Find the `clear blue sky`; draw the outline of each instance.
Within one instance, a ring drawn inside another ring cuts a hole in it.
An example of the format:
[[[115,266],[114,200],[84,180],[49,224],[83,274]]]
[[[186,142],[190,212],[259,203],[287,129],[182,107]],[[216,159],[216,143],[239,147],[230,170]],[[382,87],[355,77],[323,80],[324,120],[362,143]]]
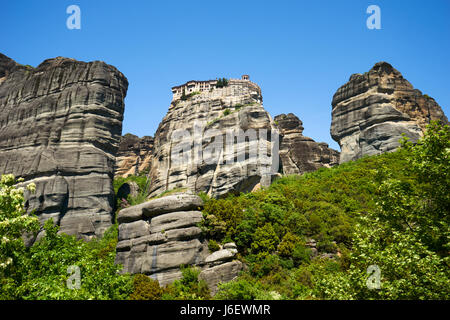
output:
[[[387,61],[400,71],[416,88],[435,98],[449,117],[450,105],[449,81],[450,71],[450,1],[362,0],[349,1],[267,1],[261,0],[193,1],[115,1],[94,0],[84,1],[66,0],[13,1],[9,0],[2,4],[0,15],[0,51],[20,63],[36,66],[47,58],[63,56],[85,61],[102,60],[115,66],[126,75],[130,83],[127,96],[123,133],[131,132],[140,136],[153,134],[168,108],[171,100],[171,87],[192,79],[200,80],[221,77],[237,77],[247,73],[262,89],[265,108],[274,116],[281,113],[293,112],[304,122],[305,135],[339,148],[329,135],[331,119],[331,102],[333,94],[352,74],[368,71],[377,61]],[[367,7],[373,3],[381,8],[381,30],[370,30],[366,27]],[[66,26],[67,17],[66,8],[74,3],[81,8],[81,30],[69,30]]]

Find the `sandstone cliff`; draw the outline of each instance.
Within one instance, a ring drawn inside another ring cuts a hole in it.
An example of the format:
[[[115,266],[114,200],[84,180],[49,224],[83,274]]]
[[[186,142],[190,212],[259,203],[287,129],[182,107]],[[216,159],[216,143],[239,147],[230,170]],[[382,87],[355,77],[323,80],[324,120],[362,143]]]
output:
[[[344,162],[357,159],[363,156],[375,155],[383,152],[392,151],[399,147],[399,140],[403,132],[409,138],[414,141],[422,136],[426,125],[432,120],[440,120],[449,123],[441,108],[434,100],[413,87],[399,72],[386,62],[378,62],[370,71],[363,74],[353,74],[347,83],[338,89],[333,98],[332,105],[332,114],[331,135],[339,144],[341,148],[340,162]]]
[[[276,116],[274,120],[280,130],[281,140],[279,154],[283,174],[302,174],[308,172],[314,171],[322,167],[330,167],[339,163],[339,152],[331,148],[325,143],[319,143],[310,138],[303,135],[303,123],[298,117],[291,113]]]
[[[177,98],[172,101],[168,112],[160,124],[155,135],[154,150],[150,173],[151,181],[151,197],[168,190],[186,188],[196,193],[203,191],[212,196],[220,196],[230,192],[251,191],[256,185],[270,185],[273,174],[278,168],[278,159],[277,154],[278,142],[277,131],[270,116],[263,108],[260,88],[249,80],[230,80],[227,86],[200,92],[193,92],[184,98]],[[267,156],[264,161],[251,155],[254,150],[258,150],[258,156],[263,154]],[[275,157],[270,159],[273,152]]]
[[[112,183],[114,163],[121,133],[125,98],[128,82],[124,75],[115,68],[99,61],[87,63],[60,57],[43,61],[37,68],[19,65],[4,55],[0,55],[0,174],[11,173],[37,185],[36,193],[27,195],[26,207],[29,211],[34,210],[41,221],[51,218],[61,226],[61,232],[87,238],[100,234],[111,225],[114,193]]]
[[[154,140],[152,136],[145,136],[141,138],[131,134],[127,134],[121,137],[118,151],[116,161],[115,176],[126,177],[130,175],[136,175],[148,173],[150,170],[152,160]]]

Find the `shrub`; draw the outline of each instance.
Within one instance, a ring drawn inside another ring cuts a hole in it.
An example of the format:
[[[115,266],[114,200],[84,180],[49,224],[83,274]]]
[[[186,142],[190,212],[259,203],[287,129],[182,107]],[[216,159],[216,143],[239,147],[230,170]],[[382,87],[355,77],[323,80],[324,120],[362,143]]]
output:
[[[262,227],[257,228],[254,234],[254,239],[251,245],[252,252],[257,253],[268,254],[274,251],[277,245],[278,245],[279,239],[275,232],[275,231],[271,223],[267,223]]]
[[[200,270],[194,267],[185,267],[181,267],[182,274],[182,278],[173,282],[173,283],[167,286],[164,290],[162,297],[163,300],[202,300],[211,298],[208,287],[205,281],[199,279]]]
[[[134,291],[130,296],[130,300],[158,300],[162,298],[163,290],[160,286],[158,281],[151,278],[145,275],[141,274],[136,274],[133,279],[133,283]]]
[[[220,88],[228,86],[228,79],[224,78],[220,78],[217,80],[216,87],[219,88]]]
[[[23,256],[27,253],[22,236],[26,232],[36,232],[39,228],[39,222],[36,217],[27,215],[24,208],[24,187],[16,188],[15,183],[24,181],[22,179],[16,180],[13,175],[2,175],[0,178],[0,290],[0,299],[15,299],[15,288],[19,285],[22,280],[22,269],[25,268]],[[30,192],[34,192],[35,188],[35,184],[30,184],[26,187]]]
[[[449,255],[449,217],[450,159],[449,155],[450,145],[450,127],[431,123],[428,127],[424,137],[414,145],[406,140],[403,141],[403,153],[407,162],[402,171],[408,174],[411,179],[403,180],[394,177],[395,172],[389,167],[381,167],[376,181],[378,202],[376,208],[359,217],[355,230],[353,247],[350,253],[350,265],[347,272],[336,272],[336,270],[327,270],[316,282],[316,293],[319,298],[364,299],[450,299]],[[369,278],[367,271],[370,265],[377,265],[380,271],[380,286],[377,290],[368,288],[367,282]]]
[[[278,246],[277,250],[279,255],[282,257],[291,257],[296,246],[296,245],[300,243],[300,238],[296,235],[290,232],[287,232],[283,238]]]
[[[219,245],[215,240],[211,239],[208,242],[208,249],[212,252],[214,252],[220,250],[220,246]]]
[[[221,300],[251,300],[255,299],[258,295],[259,291],[256,284],[254,280],[248,279],[241,279],[233,281],[227,283],[219,284],[219,289],[214,299]]]
[[[96,239],[89,242],[78,240],[73,236],[58,233],[58,229],[49,218],[44,226],[45,236],[26,251],[21,257],[21,267],[16,270],[20,277],[20,281],[16,281],[13,299],[29,299],[33,300],[42,299],[80,299],[84,300],[91,299],[126,299],[132,291],[132,281],[128,275],[119,275],[120,266],[114,264],[116,242],[117,244],[117,226],[110,228],[101,239]],[[71,288],[67,285],[74,273],[70,266],[74,266],[80,270],[80,288]]]

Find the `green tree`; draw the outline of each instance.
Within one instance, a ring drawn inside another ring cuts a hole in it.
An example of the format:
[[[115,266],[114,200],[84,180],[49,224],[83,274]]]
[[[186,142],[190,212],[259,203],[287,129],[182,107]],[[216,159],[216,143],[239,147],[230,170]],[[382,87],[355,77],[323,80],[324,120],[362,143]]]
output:
[[[45,236],[31,247],[24,258],[24,264],[22,280],[16,290],[17,298],[34,300],[41,299],[78,299],[85,300],[94,299],[98,300],[115,299],[127,299],[133,289],[132,277],[126,274],[122,275],[118,274],[121,267],[114,264],[115,254],[115,248],[117,241],[117,225],[110,228],[101,239],[94,239],[88,242],[65,234],[58,234],[59,226],[54,226],[50,218],[44,225]],[[80,288],[74,288],[67,285],[74,273],[70,270],[72,266],[80,269]]]
[[[22,257],[26,250],[22,236],[26,232],[36,232],[39,228],[39,222],[37,218],[26,214],[24,207],[24,187],[16,187],[16,182],[23,182],[23,179],[16,180],[14,176],[10,175],[2,175],[0,181],[0,290],[0,299],[7,299],[14,298],[14,289],[22,276],[19,271],[22,267]],[[35,192],[35,184],[28,184],[25,188],[31,192]]]
[[[262,227],[257,228],[254,234],[254,240],[251,245],[252,251],[259,254],[266,255],[270,253],[275,250],[279,242],[279,239],[275,232],[275,231],[271,223],[267,223]]]
[[[181,269],[182,275],[182,279],[176,280],[165,288],[161,298],[164,300],[202,300],[211,298],[207,284],[203,279],[199,279],[200,271],[198,268],[192,267],[186,267],[182,266]]]
[[[136,274],[133,279],[133,283],[134,291],[130,296],[130,300],[160,300],[163,293],[163,289],[160,286],[158,281],[151,278],[143,274]]]
[[[386,168],[379,170],[378,197],[377,207],[366,214],[361,215],[355,229],[355,235],[350,267],[347,274],[343,272],[323,274],[316,282],[316,292],[319,297],[329,298],[382,299],[450,299],[449,260],[448,254],[449,244],[449,179],[450,131],[449,126],[443,126],[433,122],[428,127],[424,137],[416,144],[403,140],[403,146],[408,164],[404,170],[410,175],[409,181],[392,178],[393,173]],[[368,277],[374,277],[366,271],[372,264],[380,269],[380,289],[370,289],[367,285]]]

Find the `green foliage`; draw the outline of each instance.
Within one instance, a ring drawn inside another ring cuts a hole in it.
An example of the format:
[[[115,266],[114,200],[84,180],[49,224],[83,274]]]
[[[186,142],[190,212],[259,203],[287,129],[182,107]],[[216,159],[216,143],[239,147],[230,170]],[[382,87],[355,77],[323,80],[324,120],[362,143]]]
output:
[[[450,299],[449,256],[449,219],[450,157],[450,127],[432,123],[428,127],[424,137],[416,144],[403,140],[403,147],[407,164],[403,170],[416,179],[403,181],[393,177],[393,172],[387,168],[380,168],[377,194],[379,200],[375,209],[360,217],[356,226],[354,246],[351,255],[351,263],[348,274],[328,275],[321,280],[323,287],[332,287],[333,289],[321,290],[321,297],[367,299]],[[377,290],[369,290],[366,285],[368,276],[366,270],[369,265],[377,265],[381,271],[381,288]],[[335,284],[337,278],[341,279]]]
[[[228,79],[224,78],[220,78],[217,80],[216,87],[219,88],[220,88],[228,86]]]
[[[231,112],[229,108],[226,108],[223,113],[223,116],[226,116],[230,114]]]
[[[296,246],[301,243],[301,241],[300,237],[290,232],[287,232],[282,239],[282,240],[278,246],[278,254],[282,257],[288,257],[292,256],[293,253]]]
[[[113,227],[107,231],[102,239],[96,239],[89,242],[75,239],[75,237],[57,233],[58,229],[50,219],[44,225],[45,235],[42,239],[27,250],[26,254],[22,256],[22,269],[17,271],[20,275],[20,283],[16,283],[13,293],[15,299],[29,299],[34,300],[43,299],[124,299],[128,297],[132,289],[131,278],[127,275],[118,275],[120,267],[114,264],[115,248],[117,241],[117,227]],[[70,271],[69,266],[77,266],[80,270],[80,288],[69,288],[67,282],[74,273]]]
[[[251,248],[253,253],[257,253],[264,254],[270,253],[274,251],[279,242],[279,239],[271,223],[267,223],[263,226],[257,228],[254,234],[254,238],[251,244]]]
[[[181,267],[182,274],[182,278],[173,282],[173,283],[164,288],[164,292],[162,295],[162,300],[203,300],[211,298],[208,287],[205,281],[199,279],[200,270],[196,268],[192,267]]]
[[[22,256],[27,252],[21,235],[26,232],[30,233],[35,232],[39,229],[39,222],[36,217],[27,215],[24,208],[24,193],[25,189],[22,187],[16,187],[15,184],[23,181],[22,179],[16,180],[13,175],[2,175],[0,179],[0,290],[0,299],[9,299],[14,298],[14,290],[17,283],[21,281],[21,270],[24,268]],[[35,192],[35,184],[30,184],[25,187],[30,192]]]
[[[248,275],[244,275],[235,280],[225,283],[219,284],[218,288],[219,288],[218,292],[214,298],[218,300],[278,300],[283,298],[281,294],[275,290],[271,290],[269,286],[263,283]]]
[[[232,195],[222,199],[211,199],[205,194],[200,195],[205,202],[203,221],[200,225],[211,251],[217,250],[220,243],[233,241],[238,245],[239,257],[249,268],[233,281],[220,285],[216,299],[450,299],[449,261],[450,161],[450,127],[432,123],[423,137],[415,144],[404,139],[400,150],[343,164],[330,169],[325,168],[300,176],[289,176],[278,179],[269,187],[248,194]],[[36,218],[25,214],[23,206],[23,188],[16,188],[13,176],[2,176],[0,186],[0,299],[211,299],[206,282],[199,279],[199,269],[182,267],[183,278],[162,289],[157,282],[144,275],[131,276],[118,274],[120,267],[114,264],[117,226],[112,227],[102,238],[88,242],[58,233],[58,229],[49,219],[44,226],[45,234],[33,247],[26,248],[21,237],[24,232],[35,232],[39,226]],[[67,269],[71,266],[79,266],[81,273],[81,288],[69,289],[67,283],[71,276]],[[377,265],[381,273],[380,289],[369,289],[367,283],[374,274],[367,274],[368,267]],[[125,181],[135,181],[142,190],[147,190],[147,177],[118,178],[114,182],[115,192]],[[319,255],[314,257],[306,242],[315,238]],[[334,258],[322,257],[321,253],[335,253]],[[33,184],[27,188],[33,192]]]
[[[185,90],[183,89],[182,95],[180,99],[184,101],[185,101],[192,97],[196,95],[200,94],[202,93],[198,91],[192,92],[187,95],[185,94]]]
[[[133,283],[134,291],[130,296],[130,300],[160,300],[163,294],[163,290],[160,286],[158,281],[151,278],[143,274],[136,274],[133,279]]]
[[[449,214],[450,164],[449,160],[450,140],[449,127],[431,123],[424,137],[415,144],[403,140],[403,147],[398,151],[362,159],[300,176],[291,176],[280,178],[269,187],[250,194],[244,194],[216,200],[207,198],[204,212],[206,219],[205,232],[219,240],[226,238],[236,242],[243,259],[249,267],[237,280],[221,286],[218,297],[226,299],[256,299],[257,292],[278,292],[283,298],[296,299],[450,299],[449,264]],[[367,272],[369,265],[377,265],[381,272],[381,289],[368,289],[367,282],[370,276]],[[318,257],[312,259],[310,250],[305,245],[305,239],[315,238],[319,252],[329,252],[337,254],[334,259]]]
[[[142,203],[146,201],[149,193],[149,185],[150,181],[148,177],[147,177],[145,173],[141,172],[139,176],[131,175],[125,178],[123,177],[115,177],[113,181],[113,185],[116,197],[116,208],[120,209],[121,207],[128,206],[136,205]],[[120,199],[117,195],[119,189],[123,184],[130,182],[134,182],[138,185],[139,189],[138,195],[134,197],[129,194],[126,199]]]
[[[148,179],[146,175],[142,174],[141,175],[135,176],[136,175],[131,175],[125,178],[123,177],[115,177],[113,181],[113,185],[116,195],[118,190],[124,183],[129,182],[134,182],[139,186],[139,190],[144,190],[147,188],[148,184]]]
[[[366,158],[350,163],[346,163],[330,169],[323,169],[300,176],[294,175],[281,178],[275,181],[270,187],[246,194],[242,194],[238,196],[232,195],[224,199],[205,199],[203,228],[206,235],[220,242],[233,240],[244,254],[250,254],[262,250],[256,249],[257,243],[251,246],[257,237],[256,231],[261,232],[265,224],[270,224],[276,237],[281,240],[288,232],[303,241],[307,238],[315,238],[323,250],[331,249],[335,252],[336,248],[333,241],[350,247],[355,216],[362,212],[367,212],[375,207],[375,201],[373,195],[376,189],[373,183],[379,167],[383,164],[393,169],[394,174],[403,179],[404,175],[399,169],[405,165],[404,153],[396,152],[374,157]]]
[[[220,250],[220,246],[219,245],[215,240],[211,239],[208,242],[208,248],[210,252],[214,252]]]
[[[25,247],[21,236],[23,232],[37,231],[40,227],[37,218],[25,215],[23,207],[23,189],[13,187],[15,182],[13,176],[3,176],[1,181],[0,202],[0,233],[2,237],[2,241],[0,254],[2,259],[6,256],[6,268],[0,269],[0,299],[122,299],[127,298],[131,290],[131,281],[129,276],[116,274],[120,268],[114,264],[115,248],[117,241],[117,227],[115,226],[106,232],[103,238],[90,241],[77,240],[73,237],[58,233],[58,227],[54,226],[50,218],[44,225],[45,236],[31,247]],[[81,287],[70,289],[67,284],[74,272],[71,266],[79,267]],[[35,187],[32,185],[27,188],[32,191]]]

